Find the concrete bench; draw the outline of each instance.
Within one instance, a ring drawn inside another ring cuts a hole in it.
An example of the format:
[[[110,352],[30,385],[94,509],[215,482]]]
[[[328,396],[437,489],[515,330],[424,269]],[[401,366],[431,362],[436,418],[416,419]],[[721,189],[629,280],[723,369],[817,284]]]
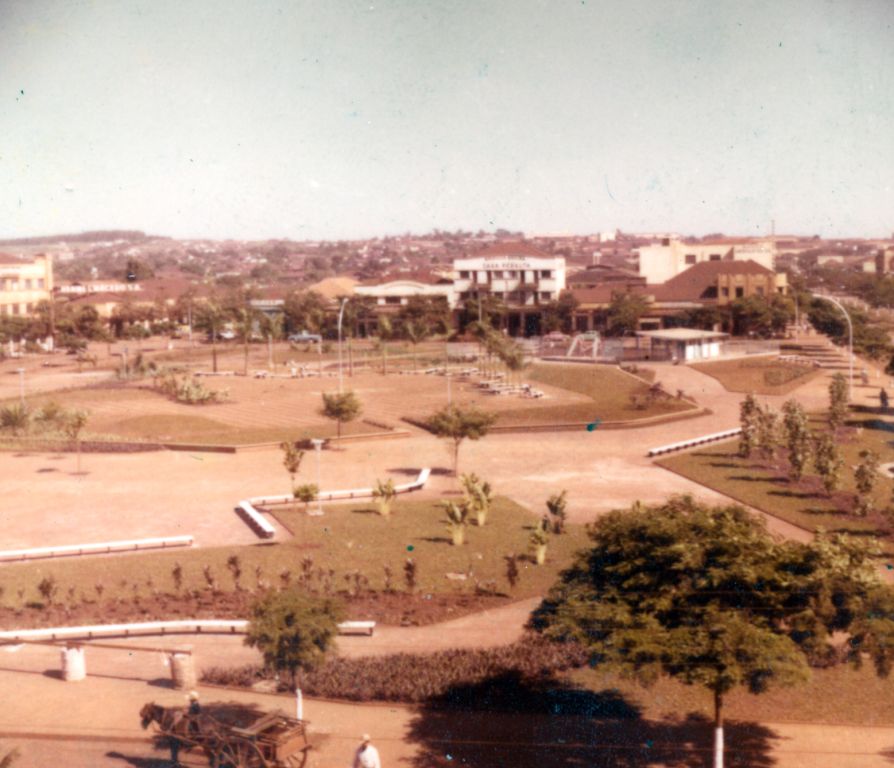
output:
[[[346,621],[338,624],[338,630],[340,634],[367,634],[372,637],[376,625],[376,621]]]
[[[252,505],[249,501],[242,501],[237,505],[236,510],[256,533],[262,538],[272,538],[275,534],[275,530],[267,521]]]
[[[71,556],[116,553],[152,549],[158,549],[193,546],[194,541],[193,537],[188,535],[163,537],[82,544],[0,551],[0,562],[7,561],[19,561]]]
[[[741,428],[735,428],[690,439],[650,449],[647,453],[648,458],[713,442],[731,439],[741,434]]]

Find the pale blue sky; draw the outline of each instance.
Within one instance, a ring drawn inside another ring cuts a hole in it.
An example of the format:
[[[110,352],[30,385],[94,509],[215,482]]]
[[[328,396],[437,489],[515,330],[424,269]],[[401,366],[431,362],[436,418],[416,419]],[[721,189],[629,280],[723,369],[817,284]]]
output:
[[[592,232],[606,228],[764,234],[775,217],[777,231],[834,236],[888,236],[894,229],[894,5],[886,0],[810,0],[654,2],[574,0],[389,0],[300,2],[0,0],[0,237],[102,228],[131,228],[183,237],[350,238],[432,229],[518,228],[529,233]]]

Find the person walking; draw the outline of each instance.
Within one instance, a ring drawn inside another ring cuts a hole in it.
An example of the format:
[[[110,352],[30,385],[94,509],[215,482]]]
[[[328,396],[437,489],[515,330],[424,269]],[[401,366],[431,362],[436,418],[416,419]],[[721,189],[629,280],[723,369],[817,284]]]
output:
[[[352,768],[382,768],[378,751],[371,743],[371,739],[369,734],[364,734],[360,745],[356,750]]]
[[[879,397],[881,408],[883,412],[887,412],[889,404],[889,398],[888,394],[884,388],[882,388],[879,393]]]

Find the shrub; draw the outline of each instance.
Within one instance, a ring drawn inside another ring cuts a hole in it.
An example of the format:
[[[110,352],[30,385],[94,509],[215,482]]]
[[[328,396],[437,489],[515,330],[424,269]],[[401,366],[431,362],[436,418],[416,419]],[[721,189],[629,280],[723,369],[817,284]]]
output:
[[[356,701],[377,700],[410,703],[419,703],[448,696],[452,690],[483,683],[491,679],[510,676],[533,681],[588,663],[588,656],[581,646],[570,643],[555,643],[536,638],[526,638],[512,645],[482,650],[453,650],[422,654],[399,653],[382,657],[331,658],[303,676],[302,689],[307,695]],[[259,665],[248,665],[234,668],[211,667],[202,673],[202,681],[206,683],[249,687],[258,681],[274,679],[274,672]]]

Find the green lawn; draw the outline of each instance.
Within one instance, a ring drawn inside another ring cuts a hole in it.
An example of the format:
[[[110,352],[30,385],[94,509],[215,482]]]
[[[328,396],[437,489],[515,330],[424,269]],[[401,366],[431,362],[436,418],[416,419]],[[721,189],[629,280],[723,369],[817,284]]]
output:
[[[691,367],[718,380],[728,391],[772,395],[787,394],[820,374],[822,370],[809,366],[780,361],[777,357],[756,357],[695,364]]]
[[[498,425],[502,426],[544,423],[588,422],[597,419],[604,421],[634,420],[680,412],[693,408],[692,403],[672,397],[640,408],[634,407],[631,397],[635,395],[644,398],[649,389],[648,384],[611,366],[576,364],[535,364],[525,375],[526,380],[568,390],[591,398],[592,403],[572,403],[512,409],[499,414]]]
[[[25,600],[38,600],[37,584],[47,575],[56,577],[63,595],[71,585],[92,598],[95,583],[105,584],[105,597],[132,597],[137,584],[137,593],[148,596],[151,592],[146,580],[163,592],[174,592],[172,572],[175,562],[182,564],[184,589],[204,589],[203,567],[209,565],[224,590],[234,586],[225,562],[232,555],[239,555],[244,573],[242,585],[255,584],[255,570],[259,565],[266,580],[279,584],[279,573],[288,568],[297,578],[305,556],[313,559],[313,569],[335,570],[335,589],[344,588],[344,576],[359,570],[376,590],[384,587],[384,565],[392,569],[394,586],[403,586],[403,565],[409,556],[417,562],[419,590],[435,593],[474,589],[474,582],[449,580],[445,574],[472,572],[479,581],[495,580],[497,589],[508,593],[504,555],[526,553],[531,526],[537,521],[531,513],[510,500],[497,497],[485,527],[469,526],[464,547],[452,547],[437,501],[397,501],[389,520],[378,515],[372,502],[329,506],[322,517],[306,516],[302,511],[281,509],[274,514],[296,535],[293,540],[247,546],[191,549],[120,556],[102,556],[0,566],[0,601],[7,606],[18,605],[18,589],[26,590]],[[574,552],[587,546],[585,527],[571,525],[566,534],[551,537],[545,566],[526,561],[519,563],[520,581],[511,594],[518,599],[543,594],[555,580],[559,570],[568,565]]]
[[[810,530],[824,529],[870,533],[884,533],[888,524],[879,516],[864,519],[848,514],[853,502],[854,487],[852,467],[859,463],[859,452],[867,447],[879,454],[883,463],[891,459],[893,421],[881,419],[871,414],[856,414],[852,423],[862,431],[839,443],[845,463],[842,490],[827,498],[817,478],[808,476],[799,484],[788,481],[783,461],[778,462],[781,468],[769,466],[758,459],[743,459],[737,456],[738,441],[727,442],[666,458],[656,463],[734,499]],[[889,505],[894,485],[889,477],[879,476],[874,493],[876,507],[882,509]],[[814,415],[811,427],[820,427],[820,421]]]

